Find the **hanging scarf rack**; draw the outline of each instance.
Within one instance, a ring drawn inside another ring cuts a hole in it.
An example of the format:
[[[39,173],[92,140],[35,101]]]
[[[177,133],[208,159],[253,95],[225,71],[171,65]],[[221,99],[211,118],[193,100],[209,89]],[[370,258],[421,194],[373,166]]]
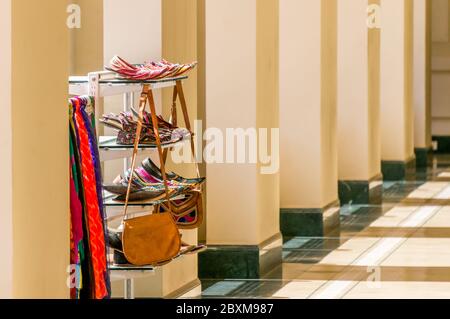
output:
[[[71,210],[71,264],[75,266],[75,273],[71,288],[71,296],[75,299],[85,298],[96,299],[102,299],[110,297],[110,288],[108,268],[106,256],[107,252],[105,217],[103,202],[102,179],[95,126],[95,104],[94,99],[88,96],[80,96],[69,99],[70,147],[71,158],[70,165],[70,188]]]

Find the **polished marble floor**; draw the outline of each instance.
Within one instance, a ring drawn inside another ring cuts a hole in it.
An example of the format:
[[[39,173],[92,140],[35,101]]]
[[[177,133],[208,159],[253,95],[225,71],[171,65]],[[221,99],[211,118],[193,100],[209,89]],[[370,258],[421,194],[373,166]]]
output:
[[[286,238],[283,248],[283,264],[260,280],[202,280],[202,298],[273,298],[294,299],[385,298],[450,298],[450,155],[435,155],[429,168],[412,173],[405,182],[387,182],[383,184],[383,204],[375,206],[346,206],[342,208],[340,231],[328,237],[314,238]]]

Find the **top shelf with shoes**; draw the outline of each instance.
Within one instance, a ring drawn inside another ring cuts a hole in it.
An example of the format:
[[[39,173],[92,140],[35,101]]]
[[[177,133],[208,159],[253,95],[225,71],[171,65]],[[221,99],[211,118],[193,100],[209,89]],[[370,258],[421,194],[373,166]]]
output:
[[[188,79],[188,76],[171,77],[167,78],[147,80],[132,80],[119,77],[115,72],[109,71],[102,71],[98,72],[89,73],[88,76],[69,76],[69,95],[86,95],[100,97],[112,96],[134,92],[139,93],[142,91],[142,87],[146,84],[150,86],[152,90],[174,87],[178,81],[182,81]]]

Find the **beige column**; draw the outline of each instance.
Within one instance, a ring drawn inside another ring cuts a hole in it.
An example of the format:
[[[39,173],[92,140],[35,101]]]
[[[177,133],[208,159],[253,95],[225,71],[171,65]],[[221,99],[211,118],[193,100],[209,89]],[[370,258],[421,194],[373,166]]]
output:
[[[281,229],[285,236],[304,235],[320,236],[329,229],[334,228],[339,220],[338,212],[337,145],[336,109],[337,95],[337,1],[333,0],[312,1],[308,0],[282,0],[280,4],[280,113],[281,157]]]
[[[450,85],[450,23],[449,19],[450,15],[450,0],[431,0],[432,10],[432,101],[432,135],[437,151],[447,153],[450,151],[450,110],[448,106],[448,102],[450,98],[450,92],[448,89]]]
[[[31,1],[25,0],[13,0],[12,5],[12,75],[11,82],[12,154],[13,262],[13,297],[18,298],[69,298],[69,290],[67,283],[70,247],[69,198],[69,149],[67,95],[69,68],[69,35],[67,25],[66,2],[54,0]]]
[[[414,132],[414,142],[417,165],[419,167],[426,167],[428,162],[428,154],[431,148],[431,68],[431,0],[414,0],[414,92],[414,111],[415,115]]]
[[[198,0],[186,0],[181,2],[176,0],[165,0],[161,2],[162,10],[162,30],[161,47],[162,57],[168,61],[182,63],[189,63],[194,61],[198,61],[198,12],[200,4]],[[189,295],[201,294],[201,287],[198,278],[198,260],[197,256],[191,256],[175,265],[164,273],[164,281],[166,284],[166,290],[172,289],[169,293],[173,293],[177,288],[182,294],[189,290]],[[189,77],[183,84],[184,93],[186,98],[191,124],[194,128],[195,120],[202,120],[202,110],[199,105],[198,100],[198,72],[199,68],[204,68],[203,64],[198,68],[188,73]],[[170,155],[168,169],[179,173],[180,175],[188,177],[196,177],[196,170],[194,164],[181,165],[182,164],[172,164]],[[162,97],[162,108],[166,118],[169,118],[170,111],[172,103],[173,89],[168,89],[163,92]],[[198,230],[183,231],[183,239],[190,244],[196,244],[198,241]],[[180,104],[178,101],[179,126],[186,127],[181,115]],[[190,143],[185,143],[185,151],[190,152]],[[197,135],[201,137],[201,131]]]
[[[0,193],[0,249],[1,254],[0,259],[0,299],[12,298],[13,255],[12,250],[13,243],[12,220],[12,138],[11,105],[11,4],[11,0],[5,0],[0,2],[0,56],[3,56],[0,60],[0,84],[0,101],[2,101],[0,108],[2,116],[0,118],[0,176],[2,176],[2,190]]]
[[[205,1],[206,114],[207,144],[205,151],[207,166],[207,243],[210,249],[199,257],[200,276],[208,278],[257,278],[281,260],[279,225],[279,190],[278,171],[276,167],[270,174],[262,174],[267,168],[260,159],[254,160],[255,150],[257,135],[263,140],[264,136],[257,130],[267,128],[270,140],[272,128],[278,128],[278,0],[222,0],[218,1]],[[236,145],[239,128],[247,133],[246,140],[246,155]],[[269,153],[274,163],[278,154],[270,152],[272,144],[276,146],[278,141],[275,133],[269,147]],[[245,163],[237,162],[242,156],[246,157]],[[233,149],[239,153],[231,157]]]
[[[413,0],[381,0],[382,12],[381,59],[381,120],[382,142],[382,171],[385,180],[400,180],[406,178],[409,167],[414,167],[415,160],[414,149],[414,126],[413,103]]]
[[[380,83],[380,35],[379,24],[381,19],[379,1],[359,0],[348,0],[346,1],[338,1],[338,40],[338,151],[339,197],[342,204],[352,203],[357,204],[366,204],[381,201],[381,163],[379,87]]]

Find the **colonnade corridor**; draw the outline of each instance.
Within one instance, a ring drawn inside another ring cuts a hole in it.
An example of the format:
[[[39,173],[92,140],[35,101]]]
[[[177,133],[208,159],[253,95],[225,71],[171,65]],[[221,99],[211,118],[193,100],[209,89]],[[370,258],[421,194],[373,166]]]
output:
[[[260,280],[204,280],[202,298],[280,298],[307,299],[371,298],[380,299],[399,298],[403,299],[418,298],[450,298],[450,155],[432,155],[432,165],[425,169],[411,172],[407,181],[383,183],[383,200],[381,205],[345,205],[341,211],[341,224],[338,230],[319,238],[307,237],[284,238],[282,265]]]

